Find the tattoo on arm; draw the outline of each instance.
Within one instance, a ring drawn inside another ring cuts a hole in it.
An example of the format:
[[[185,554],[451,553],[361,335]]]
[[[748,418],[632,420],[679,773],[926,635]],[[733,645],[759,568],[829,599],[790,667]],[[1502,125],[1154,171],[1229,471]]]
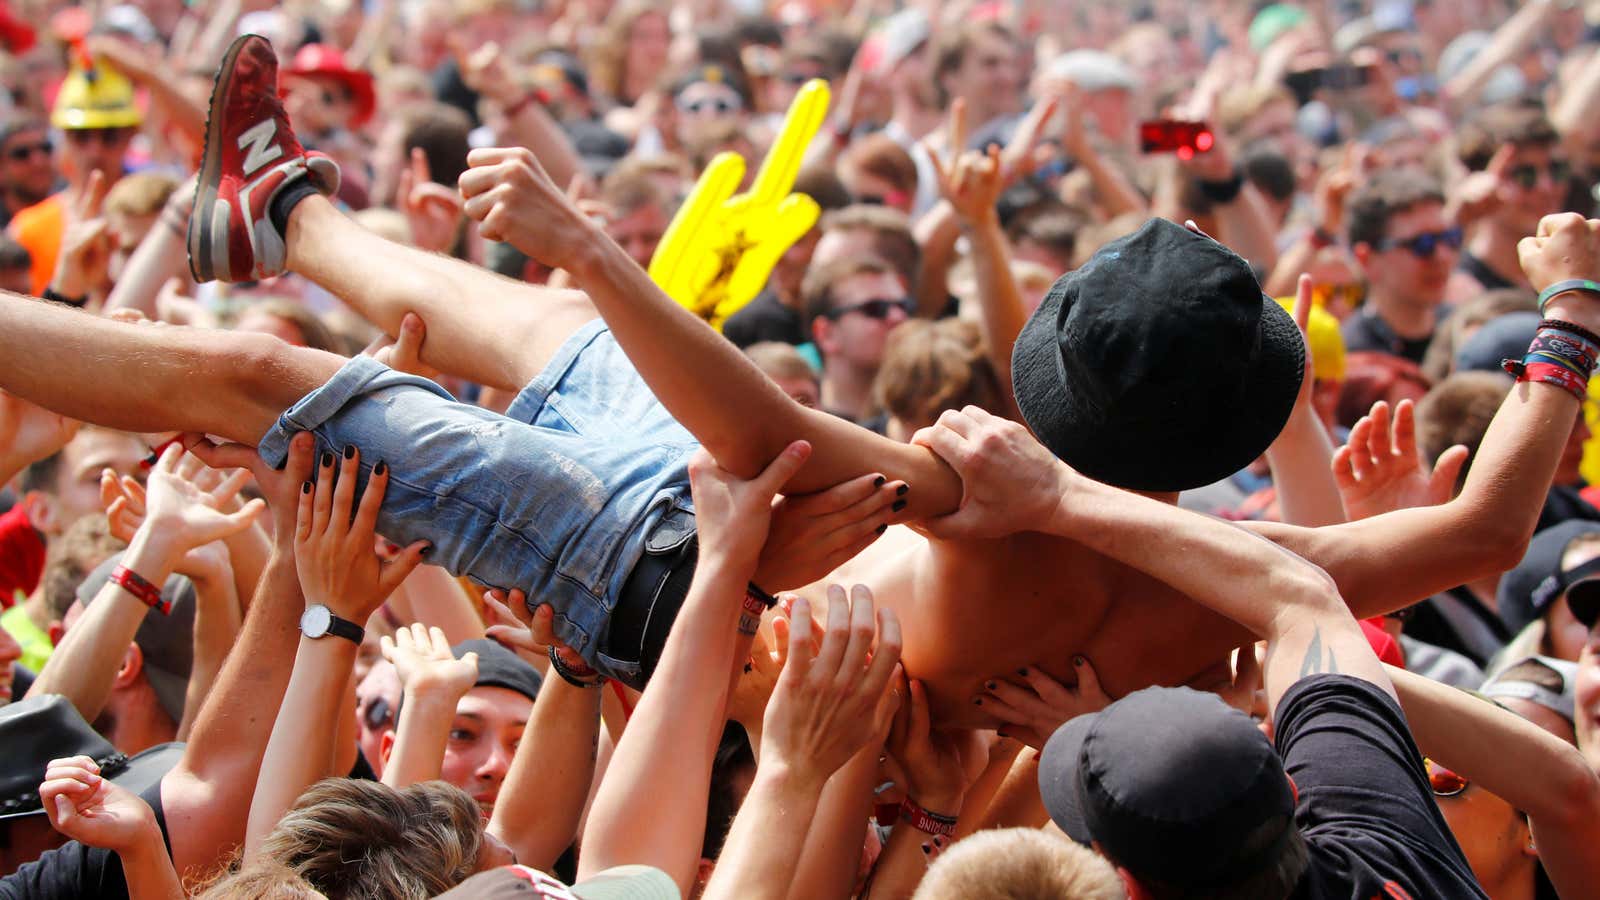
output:
[[[1336,675],[1339,671],[1333,649],[1330,645],[1326,651],[1326,660],[1324,661],[1324,650],[1319,626],[1314,626],[1314,632],[1307,647],[1300,672],[1300,678],[1304,678],[1310,675],[1322,673],[1332,673]]]

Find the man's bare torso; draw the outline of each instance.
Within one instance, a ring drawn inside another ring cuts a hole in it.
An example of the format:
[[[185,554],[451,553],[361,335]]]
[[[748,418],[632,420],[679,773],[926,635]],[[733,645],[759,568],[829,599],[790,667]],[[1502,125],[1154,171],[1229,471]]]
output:
[[[1071,685],[1073,655],[1090,658],[1105,689],[1115,698],[1150,684],[1213,686],[1227,675],[1221,666],[1229,649],[1251,639],[1245,631],[1158,581],[1065,539],[1030,532],[990,541],[931,541],[901,526],[823,580],[799,591],[815,604],[824,598],[827,584],[866,584],[879,604],[896,611],[904,633],[903,659],[908,675],[926,682],[939,724],[949,727],[993,727],[998,723],[972,702],[987,680],[1014,674],[1022,666],[1036,666]]]

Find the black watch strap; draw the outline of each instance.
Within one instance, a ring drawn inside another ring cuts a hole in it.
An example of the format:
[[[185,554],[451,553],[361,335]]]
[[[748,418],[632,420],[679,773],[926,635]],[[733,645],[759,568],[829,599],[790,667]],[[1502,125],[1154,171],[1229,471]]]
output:
[[[358,645],[362,644],[364,640],[364,628],[351,621],[330,613],[328,629],[328,634],[347,639]]]

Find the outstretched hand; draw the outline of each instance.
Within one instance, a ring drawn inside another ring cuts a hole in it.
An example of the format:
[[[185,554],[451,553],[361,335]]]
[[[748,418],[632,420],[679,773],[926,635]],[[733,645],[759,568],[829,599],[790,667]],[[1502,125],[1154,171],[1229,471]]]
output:
[[[298,575],[307,604],[322,604],[344,619],[363,624],[421,561],[429,543],[420,540],[403,549],[393,561],[381,561],[375,550],[376,522],[390,474],[387,464],[381,460],[373,467],[364,492],[357,496],[360,452],[351,445],[337,466],[332,451],[323,452],[315,484],[304,482],[299,504],[294,539]]]
[[[250,527],[266,504],[258,498],[238,507],[233,502],[249,475],[243,471],[208,482],[209,490],[197,482],[205,465],[175,442],[168,445],[149,474],[147,486],[142,489],[130,479],[123,481],[110,472],[102,473],[101,491],[111,529],[118,536],[131,542],[139,532],[164,543],[174,567],[183,572],[186,561],[201,565],[210,561],[193,556],[197,550],[213,542],[224,540]]]
[[[286,463],[282,470],[272,469],[253,447],[235,443],[216,444],[203,435],[185,434],[181,440],[194,455],[215,469],[246,469],[252,474],[271,511],[274,542],[287,548],[293,537],[303,484],[311,480],[316,442],[310,432],[298,432],[290,439]]]
[[[906,783],[902,785],[911,801],[933,813],[954,818],[959,814],[968,785],[960,744],[955,735],[932,729],[930,706],[925,687],[921,681],[907,678],[902,670],[898,678],[901,701],[895,714],[886,745],[887,750],[897,763]]]
[[[403,689],[410,693],[430,692],[438,695],[459,698],[472,688],[478,676],[478,655],[471,651],[459,659],[454,656],[448,639],[440,628],[414,623],[408,627],[398,628],[393,637],[384,634],[379,641],[382,656],[394,665]]]
[[[553,652],[560,656],[563,663],[575,670],[588,669],[588,664],[579,653],[558,639],[553,626],[554,610],[549,604],[541,604],[531,611],[527,608],[525,593],[517,588],[509,592],[493,588],[483,595],[491,622],[484,635],[534,665],[543,665],[548,655]]]
[[[1076,716],[1101,710],[1112,702],[1099,683],[1095,670],[1086,658],[1078,656],[1072,660],[1078,684],[1068,688],[1035,665],[1018,670],[1016,679],[997,679],[985,683],[986,692],[977,698],[984,710],[1005,723],[1000,732],[1039,750],[1061,725]]]
[[[1333,460],[1333,471],[1347,515],[1353,521],[1400,509],[1441,504],[1451,499],[1460,473],[1470,453],[1465,446],[1455,445],[1441,454],[1430,473],[1420,456],[1417,446],[1414,408],[1411,400],[1402,400],[1395,409],[1392,425],[1388,402],[1380,401],[1352,428],[1348,443],[1336,451]]]
[[[409,165],[400,172],[396,194],[396,204],[405,215],[410,231],[413,245],[428,252],[443,253],[449,251],[456,242],[462,219],[463,202],[458,192],[433,181],[425,153],[421,148],[412,148]]]
[[[690,459],[688,467],[700,546],[700,564],[720,563],[743,572],[746,578],[753,574],[767,539],[773,512],[773,498],[810,457],[811,445],[804,441],[794,441],[754,479],[741,479],[721,468],[707,450],[699,449]]]
[[[898,620],[888,608],[877,612],[875,621],[872,595],[865,586],[856,585],[847,601],[843,587],[830,586],[827,622],[819,649],[813,645],[814,624],[807,600],[795,599],[787,660],[765,714],[761,750],[763,765],[774,765],[801,778],[819,790],[824,782],[859,750],[888,732],[898,697],[890,691],[891,680],[898,676],[901,636]]]
[[[76,435],[82,423],[51,412],[12,394],[0,390],[0,461],[0,468],[18,470],[53,455]]]

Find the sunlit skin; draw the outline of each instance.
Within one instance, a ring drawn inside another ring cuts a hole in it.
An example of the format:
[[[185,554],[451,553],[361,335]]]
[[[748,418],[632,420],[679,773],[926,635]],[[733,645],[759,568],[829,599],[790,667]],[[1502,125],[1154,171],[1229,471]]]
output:
[[[475,687],[459,701],[450,729],[441,770],[442,779],[468,792],[479,804],[486,818],[490,815],[532,710],[533,701],[519,693],[500,687]]]
[[[1477,879],[1489,895],[1497,900],[1512,900],[1533,896],[1536,855],[1526,818],[1504,800],[1476,785],[1469,784],[1461,794],[1448,797],[1435,797],[1437,804]]]
[[[140,475],[139,463],[148,452],[138,438],[128,434],[100,428],[85,427],[63,449],[54,489],[31,508],[30,518],[35,526],[48,535],[61,533],[80,517],[101,511],[99,487],[102,470],[109,468],[121,475]]]
[[[1446,289],[1459,254],[1440,242],[1428,258],[1419,258],[1407,247],[1395,245],[1384,250],[1362,243],[1353,249],[1369,285],[1369,301],[1401,337],[1417,339],[1431,334],[1436,309],[1444,301]],[[1395,242],[1404,241],[1419,235],[1444,231],[1454,225],[1446,217],[1441,203],[1422,203],[1391,215],[1386,235]]]

